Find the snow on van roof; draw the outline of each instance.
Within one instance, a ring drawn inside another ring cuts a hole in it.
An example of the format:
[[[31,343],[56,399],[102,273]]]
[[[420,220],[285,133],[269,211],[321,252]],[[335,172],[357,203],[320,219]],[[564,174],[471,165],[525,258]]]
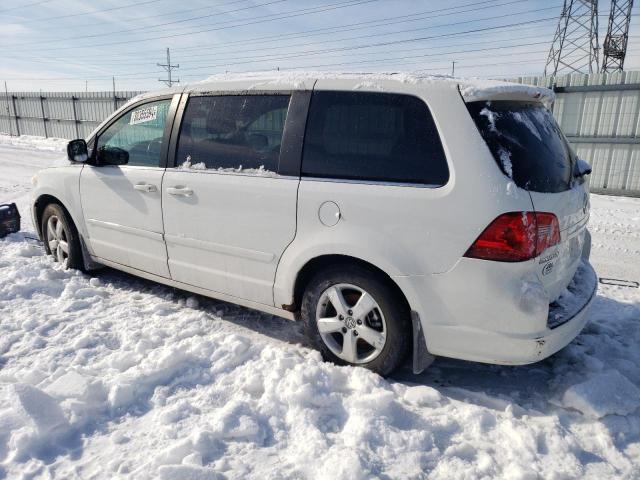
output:
[[[374,88],[379,87],[378,81],[390,81],[414,85],[439,84],[448,84],[454,86],[458,86],[465,101],[495,100],[502,99],[529,99],[551,105],[555,97],[553,91],[547,88],[502,81],[473,78],[454,77],[445,75],[429,75],[406,72],[384,73],[334,72],[299,71],[295,72],[272,72],[255,72],[215,74],[202,81],[191,86],[201,86],[211,83],[238,82],[259,82],[255,87],[269,85],[287,84],[299,88],[309,87],[309,83],[318,80],[362,80],[355,88]]]

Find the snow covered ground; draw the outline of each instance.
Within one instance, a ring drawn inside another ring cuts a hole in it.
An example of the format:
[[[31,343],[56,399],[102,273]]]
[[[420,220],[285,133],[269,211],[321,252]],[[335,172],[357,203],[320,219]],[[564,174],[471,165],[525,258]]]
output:
[[[0,202],[17,201],[23,215],[24,232],[0,241],[0,478],[122,479],[411,478],[476,479],[640,478],[640,289],[601,285],[587,328],[573,343],[552,358],[531,366],[505,368],[439,358],[428,371],[417,377],[404,370],[388,381],[363,369],[339,367],[322,362],[319,355],[306,347],[299,327],[294,323],[158,285],[108,269],[90,276],[58,269],[28,237],[34,234],[27,208],[31,175],[59,158],[65,143],[0,138]],[[640,199],[592,196],[593,265],[602,276],[640,281]]]

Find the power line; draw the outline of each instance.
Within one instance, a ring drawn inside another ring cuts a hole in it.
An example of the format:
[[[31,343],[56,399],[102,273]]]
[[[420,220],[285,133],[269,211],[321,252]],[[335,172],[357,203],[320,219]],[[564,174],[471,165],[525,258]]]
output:
[[[505,45],[495,47],[467,50],[460,50],[444,52],[432,53],[421,55],[399,57],[395,56],[387,59],[374,59],[360,62],[358,61],[353,61],[336,64],[328,64],[305,66],[299,68],[313,68],[329,66],[347,65],[361,63],[377,63],[381,61],[388,61],[401,59],[424,58],[443,56],[455,54],[475,53],[508,48],[515,48],[535,45],[546,44],[546,42],[532,42],[534,43]],[[208,69],[220,66],[226,67],[234,65],[231,63],[212,66],[199,67],[188,69],[183,69],[183,71],[189,70],[191,71],[204,69]],[[137,72],[135,73],[119,75],[119,77],[131,77],[148,75],[149,72]],[[74,79],[77,77],[51,77],[47,78],[38,78],[42,80],[51,79]],[[99,80],[107,77],[97,76],[88,78],[92,80]],[[284,58],[281,57],[273,60],[281,60]],[[245,62],[239,62],[238,64],[247,63]],[[17,78],[12,78],[12,80],[17,80]],[[516,54],[524,54],[520,52]],[[35,80],[36,78],[28,78]]]
[[[498,62],[492,62],[476,64],[467,64],[457,61],[456,65],[456,69],[464,69],[482,67],[505,66],[523,64],[530,64],[532,60],[516,60],[518,61]],[[12,80],[37,80],[60,81],[68,82],[70,80],[78,80],[79,77],[25,77]],[[440,71],[447,73],[451,67],[451,63],[447,62],[441,66],[434,66],[424,69],[416,69],[409,71],[415,73]],[[229,75],[251,73],[262,73],[275,72],[274,68],[269,69],[255,70],[256,69],[235,71]],[[311,66],[284,68],[280,68],[280,71],[287,71],[305,69],[311,69],[319,66]],[[540,73],[531,72],[529,73],[514,73],[513,76],[538,76]],[[203,78],[199,74],[188,74],[183,77],[194,78],[192,77]],[[149,75],[149,77],[139,78],[136,80],[152,80],[157,78]],[[628,55],[626,59],[639,59],[640,55]],[[494,73],[489,75],[482,75],[482,77],[491,77],[496,78]],[[546,53],[546,50],[541,50],[536,53],[542,54]]]
[[[42,0],[34,2],[27,4],[25,4],[8,8],[0,10],[0,13],[9,12],[7,11],[12,11],[24,8],[35,6],[53,1],[54,0]]]
[[[405,29],[393,32],[388,32],[384,34],[376,33],[371,34],[347,37],[322,41],[311,42],[286,46],[292,48],[310,46],[368,38],[378,38],[383,35],[389,35],[416,32],[440,28],[456,26],[483,21],[522,15],[529,13],[536,13],[541,10],[546,10],[556,8],[550,7],[545,9],[538,9],[512,13],[504,15],[487,17],[458,22],[448,23],[412,29]],[[253,52],[265,50],[273,50],[273,47],[266,47],[262,48],[252,48],[252,56],[244,57],[233,56],[234,59],[252,58],[264,58],[272,55],[268,55],[256,56]],[[182,54],[184,58],[191,58],[211,55],[210,52],[205,54],[187,55]],[[240,52],[237,51],[230,51],[226,48],[225,53],[231,54]]]
[[[153,29],[184,22],[202,19],[225,14],[236,13],[241,11],[285,2],[289,0],[272,0],[267,2],[243,7],[228,11],[218,12],[212,14],[193,17],[186,19],[172,21],[146,27],[143,30]],[[19,44],[12,44],[6,46],[8,47],[17,47],[41,44],[43,43],[60,42],[70,40],[93,38],[131,32],[135,32],[140,33],[142,29],[138,28],[133,28],[99,33],[88,35],[65,37],[54,39],[48,39]],[[229,21],[227,22],[219,22],[222,23],[228,23],[233,21]],[[151,0],[155,2],[160,0]]]
[[[277,60],[304,57],[321,53],[330,53],[357,50],[379,46],[384,46],[395,45],[439,38],[446,38],[464,33],[473,33],[503,28],[510,26],[539,23],[542,21],[549,21],[555,17],[547,18],[515,23],[508,25],[481,28],[468,30],[464,32],[451,33],[406,39],[374,43],[366,45],[360,45],[319,50],[309,50],[283,56],[270,56],[269,60]],[[229,66],[250,63],[256,63],[251,61],[246,61],[242,62],[236,62],[188,68],[183,69],[183,71],[190,71]],[[129,74],[126,76],[131,76],[136,74]]]
[[[231,27],[219,27],[181,33],[178,33],[134,40],[137,42],[145,42],[155,40],[186,36],[192,36],[200,33],[204,33],[229,28],[233,28],[241,26],[245,26],[285,19],[329,11],[381,1],[382,0],[349,0],[346,2],[334,3],[324,7],[315,7],[316,11],[308,11],[311,9],[305,9],[293,11],[279,17],[262,20],[253,21],[235,25]],[[88,45],[83,44],[64,47],[56,47],[41,49],[39,51],[64,50],[82,48],[92,48],[96,47],[118,45],[131,43],[131,40],[122,40],[122,41]],[[4,47],[9,47],[13,45],[7,45]]]
[[[407,33],[460,25],[482,21],[508,17],[547,10],[553,9],[556,7],[550,7],[542,9],[538,9],[498,16],[494,16],[456,22],[449,22],[441,24],[411,29],[405,28],[401,30],[392,32],[378,32],[371,34],[337,38],[332,38],[329,40],[311,42],[293,45],[287,45],[287,47],[297,47],[339,42],[358,39],[377,37],[394,34]],[[456,7],[450,7],[446,9],[441,9],[420,13],[421,16],[430,15],[429,20],[440,17],[458,14],[467,13],[481,9],[482,7],[454,12],[443,13],[432,15],[443,10],[449,10]],[[511,0],[494,6],[504,6],[519,3],[524,3],[530,0]],[[386,26],[397,24],[403,24],[407,21],[393,21],[375,25],[375,27]],[[346,29],[340,32],[330,32],[330,34],[341,33],[357,30],[364,28],[373,28],[371,26]],[[252,53],[257,51],[274,49],[272,47],[251,48]],[[182,55],[186,58],[191,58],[208,55],[210,53],[202,54]],[[227,53],[234,52],[227,48],[229,44],[225,42],[223,49]],[[408,21],[416,21],[423,20],[422,17],[417,19],[411,19]],[[486,4],[485,1],[476,3]]]
[[[48,21],[82,16],[108,12],[132,7],[145,5],[153,3],[157,3],[165,0],[145,0],[145,1],[133,3],[125,5],[99,10],[95,10],[87,12],[68,14],[50,17],[37,18],[19,22],[15,23],[22,24],[26,24],[38,22],[43,21]],[[95,28],[95,25],[80,25],[80,27],[85,26],[89,26]],[[73,26],[77,28],[79,26]],[[65,29],[67,27],[62,27]]]
[[[368,38],[377,37],[381,35],[389,35],[431,30],[437,28],[450,27],[459,25],[463,25],[480,21],[511,17],[515,15],[523,15],[529,13],[536,13],[540,11],[555,9],[557,7],[548,7],[546,8],[522,11],[503,15],[480,18],[458,22],[449,22],[438,25],[411,29],[405,29],[394,32],[390,32],[344,37],[330,40],[301,43],[294,45],[287,45],[288,48],[292,48],[310,46]],[[454,8],[463,8],[472,5],[485,4],[488,2],[485,1],[481,2],[475,2],[457,7],[451,7],[423,12],[419,12],[418,15],[423,15],[440,12]],[[456,12],[441,13],[438,15],[432,15],[431,18],[459,13],[467,13],[473,9],[469,9],[464,11]],[[183,58],[209,57],[211,53],[202,54],[182,55]],[[268,58],[274,55],[267,55],[257,56],[253,54],[249,57],[233,57],[234,59],[253,58]],[[502,6],[517,3],[523,3],[527,0],[512,0],[496,6]],[[279,46],[253,49],[254,52],[259,51],[278,49]],[[225,53],[233,54],[238,52],[227,49],[226,48]],[[402,22],[388,22],[389,24]],[[122,61],[117,63],[122,66]],[[102,55],[100,58],[105,59]],[[101,65],[105,64],[101,61]],[[553,18],[548,19],[553,21]],[[474,29],[473,33],[477,32]],[[305,54],[310,51],[306,51]]]
[[[449,15],[478,10],[477,9],[451,12],[445,14],[433,15],[441,12],[479,5],[493,4],[495,0],[484,0],[469,3],[457,6],[419,12],[412,14],[403,15],[367,21],[309,30],[294,32],[287,34],[280,34],[233,41],[226,41],[223,46],[217,48],[224,48],[225,53],[229,52],[228,45],[248,44],[269,39],[274,39],[280,41],[284,39],[305,37],[310,36],[324,35],[347,32],[367,28],[378,27],[424,20],[424,18],[415,18],[430,15],[429,19]],[[174,50],[185,51],[206,48],[211,51],[212,46],[208,43],[186,47],[182,47],[174,48]],[[524,3],[530,0],[515,0],[509,2],[492,6],[502,6],[514,3]],[[136,48],[136,51],[131,53],[137,57],[140,55],[140,50]],[[124,53],[120,52],[115,58],[121,59]],[[398,32],[386,32],[379,35],[387,35]],[[341,41],[346,39],[334,39],[330,41]],[[273,47],[266,47],[257,50],[269,49]],[[196,54],[191,57],[202,56],[202,54]],[[100,58],[102,60],[106,58],[103,54]],[[341,31],[328,31],[339,29]],[[216,46],[212,48],[216,51]],[[101,60],[101,65],[105,64]]]
[[[447,43],[446,47],[459,47],[485,45],[501,45],[501,41],[490,40],[488,41],[479,41],[460,43]],[[126,63],[122,62],[112,63],[105,63],[101,61],[99,66],[111,66],[116,67],[124,65],[131,65],[142,66],[146,63],[136,62],[130,62]],[[541,31],[534,35],[518,36],[518,40],[524,40],[544,37]],[[388,54],[395,53],[392,51],[379,51],[361,52],[361,55],[373,55]],[[46,61],[56,63],[61,59],[50,58],[45,59],[29,59],[28,61],[39,63]],[[403,52],[419,51],[424,51],[425,47],[420,45],[419,47],[405,48],[404,47]],[[519,27],[519,32],[525,30],[532,28],[533,27]],[[494,32],[484,32],[486,33],[473,34],[477,37]],[[345,53],[341,54],[335,54],[332,56],[346,56],[351,54]],[[442,47],[444,45],[435,45],[438,47]],[[430,49],[435,46],[430,44]],[[262,60],[258,62],[269,61],[267,60]],[[198,61],[208,61],[208,59]],[[148,65],[152,65],[151,61]]]
[[[500,46],[498,47],[451,51],[418,55],[404,56],[400,57],[396,56],[379,59],[353,60],[345,62],[329,63],[307,66],[307,65],[299,67],[304,69],[313,68],[318,68],[344,66],[364,64],[373,64],[378,63],[402,61],[403,64],[405,60],[418,59],[424,59],[428,58],[463,54],[484,52],[494,50],[502,50],[506,48],[513,48],[538,45],[546,45],[547,41],[523,44]],[[235,64],[227,64],[219,65],[226,67],[241,64],[245,62],[240,62]],[[185,69],[190,71],[208,68],[207,66],[199,68]],[[539,52],[518,52],[516,55],[531,53],[541,53]],[[298,69],[298,67],[293,67],[292,69]]]

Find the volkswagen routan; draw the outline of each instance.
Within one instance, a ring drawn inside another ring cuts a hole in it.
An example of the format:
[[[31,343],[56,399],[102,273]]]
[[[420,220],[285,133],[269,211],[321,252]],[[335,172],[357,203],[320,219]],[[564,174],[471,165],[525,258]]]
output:
[[[45,169],[34,178],[33,218],[46,252],[64,267],[86,270],[107,266],[178,288],[302,322],[311,343],[334,363],[365,367],[386,376],[407,360],[418,373],[437,355],[480,362],[517,365],[539,361],[567,345],[585,326],[598,281],[590,263],[588,164],[577,158],[552,115],[553,93],[547,89],[513,84],[402,75],[285,74],[276,76],[220,76],[195,85],[139,95],[117,111],[86,138],[68,144],[69,165]]]

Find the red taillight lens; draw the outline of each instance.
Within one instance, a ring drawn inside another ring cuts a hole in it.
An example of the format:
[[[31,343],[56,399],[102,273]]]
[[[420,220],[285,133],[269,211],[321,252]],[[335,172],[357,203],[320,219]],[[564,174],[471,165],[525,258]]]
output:
[[[465,254],[465,257],[506,262],[518,262],[537,257],[546,249],[560,242],[560,231],[557,217],[553,213],[535,212],[509,212],[499,216],[486,228]]]
[[[537,235],[536,256],[540,255],[546,249],[560,243],[560,229],[558,219],[554,213],[536,212],[537,228]]]

